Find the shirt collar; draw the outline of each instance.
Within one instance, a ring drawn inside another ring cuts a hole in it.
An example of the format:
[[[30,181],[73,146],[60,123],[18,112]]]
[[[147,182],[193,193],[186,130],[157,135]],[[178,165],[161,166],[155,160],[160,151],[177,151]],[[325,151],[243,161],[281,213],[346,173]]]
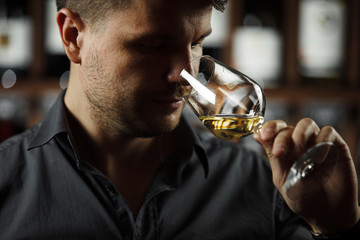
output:
[[[57,135],[61,133],[68,132],[67,125],[65,108],[64,101],[64,96],[66,91],[64,89],[57,98],[54,104],[50,109],[41,123],[38,130],[32,139],[28,147],[28,150],[44,145],[47,143]]]
[[[192,152],[190,149],[194,150],[198,158],[201,162],[203,166],[205,175],[205,177],[207,177],[209,173],[209,166],[208,157],[206,153],[206,149],[203,144],[203,140],[200,134],[194,128],[188,119],[187,120],[186,114],[183,114],[182,118],[178,127],[175,132],[176,136],[177,153],[184,152]]]

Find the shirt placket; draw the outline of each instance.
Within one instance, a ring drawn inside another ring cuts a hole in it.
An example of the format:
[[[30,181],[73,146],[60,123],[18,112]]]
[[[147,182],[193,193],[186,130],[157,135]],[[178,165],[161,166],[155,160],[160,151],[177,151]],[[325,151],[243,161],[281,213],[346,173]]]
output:
[[[122,236],[127,240],[129,239],[136,240],[154,240],[158,239],[158,232],[159,224],[157,206],[156,200],[158,195],[165,191],[173,190],[173,187],[167,187],[161,186],[154,191],[150,191],[135,221],[129,208],[119,192],[117,192],[113,187],[110,182],[104,185],[106,190],[113,204],[118,226]]]
[[[134,230],[134,235],[133,240],[155,240],[159,239],[159,225],[158,208],[157,199],[160,194],[167,191],[171,191],[175,189],[173,186],[159,185],[157,188],[150,190],[145,201],[143,206],[137,218],[136,222],[136,226]]]
[[[135,227],[135,223],[130,210],[125,201],[115,188],[114,188],[112,184],[109,180],[105,179],[101,179],[101,183],[102,182],[107,193],[111,201],[113,209],[113,211],[116,221],[118,227],[121,234],[125,240],[129,240],[133,239],[133,235]]]

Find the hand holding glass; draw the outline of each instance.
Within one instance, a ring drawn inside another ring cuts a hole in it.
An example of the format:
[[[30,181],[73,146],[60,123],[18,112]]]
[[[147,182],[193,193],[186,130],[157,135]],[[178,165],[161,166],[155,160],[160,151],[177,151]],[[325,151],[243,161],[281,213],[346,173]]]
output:
[[[263,125],[266,101],[264,93],[261,87],[253,80],[244,74],[216,60],[209,56],[201,56],[191,61],[191,73],[184,69],[181,73],[182,80],[178,88],[179,93],[187,104],[202,122],[213,134],[219,138],[227,140],[235,140],[259,131]],[[289,172],[284,188],[285,191],[290,198],[297,199],[307,197],[317,192],[330,176],[336,162],[337,156],[334,144],[330,143],[321,143],[312,147],[299,158],[293,165]]]

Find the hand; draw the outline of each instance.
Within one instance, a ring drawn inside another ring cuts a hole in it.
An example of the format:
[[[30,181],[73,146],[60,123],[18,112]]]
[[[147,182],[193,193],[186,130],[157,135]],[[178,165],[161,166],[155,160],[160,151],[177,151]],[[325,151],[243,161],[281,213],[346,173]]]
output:
[[[260,143],[264,148],[269,159],[272,171],[274,184],[283,196],[289,207],[297,214],[305,219],[312,228],[315,233],[329,234],[341,232],[349,229],[357,223],[360,217],[360,209],[358,205],[357,178],[354,164],[348,147],[339,134],[331,127],[323,127],[321,130],[314,121],[310,119],[302,119],[295,127],[289,126],[283,121],[267,121],[261,129],[261,133],[254,134],[254,139]],[[312,196],[304,199],[289,199],[283,189],[289,171],[295,159],[299,157],[310,147],[321,142],[333,142],[337,148],[339,159],[331,176],[319,192]]]

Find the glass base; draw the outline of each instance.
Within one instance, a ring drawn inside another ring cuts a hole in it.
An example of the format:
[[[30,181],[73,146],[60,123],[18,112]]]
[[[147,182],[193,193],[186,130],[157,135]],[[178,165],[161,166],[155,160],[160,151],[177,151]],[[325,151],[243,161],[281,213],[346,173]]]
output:
[[[315,145],[306,151],[293,165],[290,170],[286,181],[284,187],[284,189],[288,197],[292,199],[302,199],[307,198],[313,195],[320,190],[323,185],[328,180],[332,173],[338,157],[337,152],[335,145],[331,142],[326,142]]]

